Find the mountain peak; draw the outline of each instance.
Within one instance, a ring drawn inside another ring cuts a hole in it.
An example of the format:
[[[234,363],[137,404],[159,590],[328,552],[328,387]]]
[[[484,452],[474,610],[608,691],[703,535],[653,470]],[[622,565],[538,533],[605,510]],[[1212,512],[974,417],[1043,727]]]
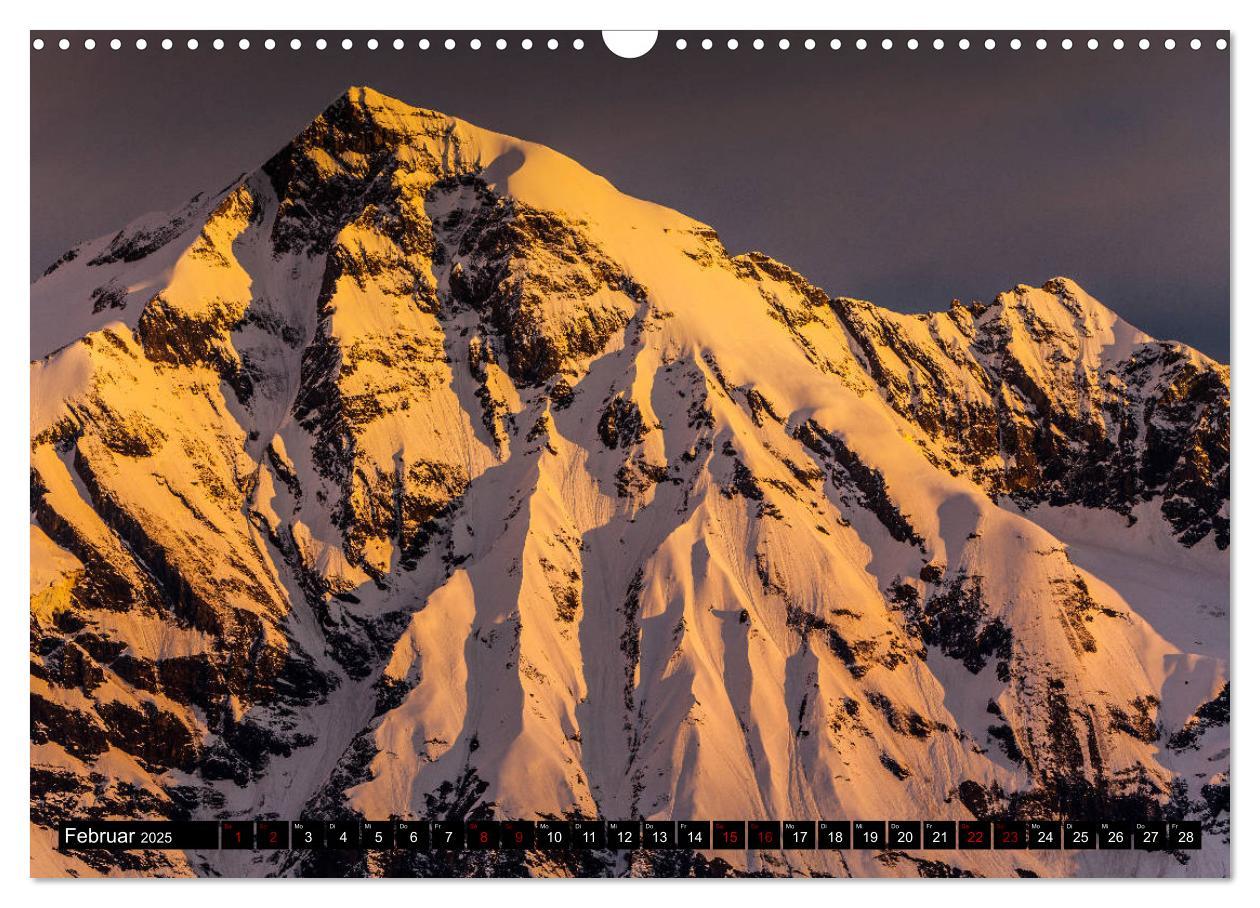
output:
[[[394,97],[387,95],[370,86],[362,85],[352,85],[345,90],[340,97],[350,103],[365,107],[388,107],[408,110],[415,109],[414,105],[410,105]]]
[[[456,121],[440,112],[411,105],[368,86],[350,86],[336,98],[294,138],[290,145],[331,145],[334,153],[345,148],[353,150],[373,141],[380,147],[405,144],[418,135],[443,131]]]
[[[1059,275],[1052,278],[1044,283],[1041,289],[1051,292],[1072,296],[1088,295],[1077,281],[1067,276]]]
[[[1070,277],[1057,276],[1038,287],[1022,283],[998,295],[990,312],[1004,312],[1003,318],[1019,323],[1033,341],[1040,343],[1054,337],[1085,354],[1091,365],[1096,366],[1098,357],[1106,356],[1113,360],[1129,356],[1136,347],[1152,342],[1154,338],[1138,329],[1091,295]]]
[[[360,117],[359,122],[371,122],[382,118],[386,119],[418,117],[424,120],[438,119],[451,122],[455,119],[439,111],[410,104],[369,86],[361,85],[352,85],[340,94],[325,110],[321,116],[337,119],[347,110],[354,110]]]

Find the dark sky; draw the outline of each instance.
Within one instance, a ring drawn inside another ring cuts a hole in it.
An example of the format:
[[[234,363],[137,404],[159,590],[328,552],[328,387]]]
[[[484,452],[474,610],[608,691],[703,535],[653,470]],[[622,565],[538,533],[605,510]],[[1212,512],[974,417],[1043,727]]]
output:
[[[879,49],[855,50],[855,34],[841,34],[842,50],[827,50],[828,32],[814,50],[778,51],[778,32],[755,52],[746,33],[733,53],[719,34],[714,50],[674,49],[675,34],[664,34],[647,57],[627,62],[606,51],[598,35],[584,34],[586,49],[547,51],[541,34],[530,52],[493,50],[490,32],[479,51],[440,49],[418,50],[412,33],[403,52],[389,46],[396,33],[381,33],[382,48],[368,51],[364,32],[346,53],[336,32],[321,53],[306,34],[302,51],[261,49],[264,35],[249,33],[252,49],[240,52],[233,32],[224,51],[209,50],[211,35],[199,34],[201,49],[158,50],[159,33],[148,33],[149,49],[108,50],[100,34],[96,51],[55,49],[55,34],[32,57],[32,273],[37,273],[72,244],[116,229],[140,213],[176,206],[200,189],[214,190],[265,160],[350,84],[367,84],[395,97],[559,149],[631,194],[671,206],[714,226],[732,252],[759,249],[791,264],[830,293],[863,297],[906,312],[942,308],[954,297],[989,299],[1004,288],[1065,273],[1149,334],[1186,341],[1225,362],[1229,357],[1229,53],[1214,49],[1217,33],[1203,33],[1205,48],[1163,50],[1164,33],[1149,33],[1153,47],[1139,52],[1136,34],[1125,34],[1126,49],[1085,49],[1085,35],[1073,34],[1075,50],[1059,50],[1062,33],[1048,33],[1050,50],[1031,49],[1036,35],[1022,34],[1024,49],[984,51],[979,33],[966,53],[955,49],[960,33],[947,33],[947,50],[934,52],[928,32],[917,51]]]

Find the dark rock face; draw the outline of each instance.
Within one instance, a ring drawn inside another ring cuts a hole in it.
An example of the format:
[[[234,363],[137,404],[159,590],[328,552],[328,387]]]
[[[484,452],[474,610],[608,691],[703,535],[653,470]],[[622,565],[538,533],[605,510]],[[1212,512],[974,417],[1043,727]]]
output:
[[[149,226],[143,226],[131,231],[123,230],[116,234],[105,251],[93,258],[88,264],[97,266],[120,262],[132,262],[137,261],[156,252],[183,233],[197,212],[201,197],[199,193],[176,217],[165,223]],[[47,274],[76,256],[64,256],[48,270]]]
[[[603,412],[598,427],[599,437],[605,446],[612,449],[629,447],[642,441],[647,431],[637,403],[622,396],[618,396],[610,400]]]
[[[46,277],[54,272],[59,268],[77,259],[80,253],[79,248],[75,247],[66,251],[45,269],[42,276]]]
[[[346,212],[362,210],[365,202],[387,194],[394,169],[426,170],[448,176],[471,171],[472,162],[463,163],[457,147],[458,138],[448,127],[449,121],[441,114],[416,109],[404,126],[387,117],[379,116],[363,89],[352,89],[321,114],[293,141],[265,164],[262,171],[269,177],[280,207],[271,232],[276,250],[315,254],[328,248],[335,234],[346,224]],[[418,157],[412,162],[400,162],[394,154],[401,144],[414,144]],[[441,149],[441,159],[432,151],[435,146]]]
[[[1180,751],[1199,748],[1199,741],[1208,729],[1229,724],[1230,715],[1230,686],[1227,682],[1213,699],[1201,705],[1183,727],[1170,738],[1169,745],[1173,750]]]
[[[438,234],[449,262],[452,301],[481,312],[485,331],[497,338],[508,373],[522,385],[542,384],[579,361],[600,352],[616,332],[624,329],[647,294],[585,235],[582,225],[493,194],[477,179],[441,181],[432,189],[430,205],[456,194],[475,204],[458,207],[439,224]]]
[[[836,434],[825,431],[810,419],[797,428],[796,437],[811,451],[818,456],[822,465],[830,470],[830,478],[836,487],[854,496],[855,504],[871,510],[895,540],[921,546],[923,540],[915,531],[909,520],[889,497],[883,475],[878,469],[869,467]]]
[[[987,305],[954,306],[948,313],[914,318],[920,329],[912,334],[900,326],[908,317],[893,316],[862,301],[840,298],[833,304],[866,368],[893,407],[940,442],[944,455],[940,465],[969,475],[996,497],[1007,496],[1023,506],[1076,504],[1128,513],[1140,502],[1154,500],[1187,547],[1209,536],[1220,549],[1228,546],[1229,448],[1229,371],[1177,344],[1147,340],[1096,367],[1085,364],[1084,345],[1101,335],[1076,285],[1055,279],[1037,291],[1023,286]],[[1048,298],[1078,324],[1073,332],[1042,315]],[[1030,367],[1024,348],[1040,344],[1036,372]]]
[[[118,309],[125,309],[128,292],[126,288],[110,282],[95,289],[92,294],[92,310],[94,314],[102,311],[107,308]]]
[[[909,587],[894,591],[894,601],[898,602],[909,625],[921,638],[926,645],[938,648],[948,657],[959,660],[973,674],[979,673],[993,660],[997,660],[997,673],[1000,678],[1009,679],[1009,664],[1012,657],[1012,632],[1000,619],[990,617],[991,609],[985,602],[982,579],[960,573],[946,583],[941,583],[920,608],[916,591]]]
[[[52,741],[64,747],[68,753],[80,758],[96,756],[108,750],[107,731],[96,718],[83,712],[69,709],[52,702],[37,693],[33,693],[31,699],[31,741],[36,744]]]

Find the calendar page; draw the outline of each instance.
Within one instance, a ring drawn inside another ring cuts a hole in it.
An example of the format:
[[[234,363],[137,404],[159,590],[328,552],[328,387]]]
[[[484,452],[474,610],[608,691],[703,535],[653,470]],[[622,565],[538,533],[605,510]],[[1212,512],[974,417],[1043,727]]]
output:
[[[37,877],[1224,877],[1230,869],[1230,34],[1222,32],[710,31],[626,35],[477,31],[30,32],[30,868]]]

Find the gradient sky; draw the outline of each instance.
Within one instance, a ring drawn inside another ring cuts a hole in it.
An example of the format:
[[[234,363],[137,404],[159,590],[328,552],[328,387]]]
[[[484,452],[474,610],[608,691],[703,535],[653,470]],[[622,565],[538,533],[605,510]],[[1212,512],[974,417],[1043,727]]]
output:
[[[223,33],[229,48],[215,53],[206,34],[198,51],[156,49],[162,34],[148,33],[149,49],[107,50],[100,35],[96,51],[54,49],[32,52],[32,275],[81,240],[113,231],[141,213],[174,207],[199,190],[215,190],[263,162],[350,84],[366,84],[406,101],[554,147],[608,178],[625,192],[674,207],[715,227],[732,253],[758,249],[785,261],[832,294],[858,296],[904,312],[944,308],[953,297],[988,300],[1003,289],[1065,273],[1127,319],[1155,336],[1182,340],[1225,362],[1229,360],[1229,53],[1213,50],[1214,33],[1201,51],[1163,49],[1164,33],[1148,33],[1153,49],[1141,53],[1129,33],[1124,51],[1086,49],[1080,34],[1073,50],[1031,48],[1035,35],[1023,35],[1024,50],[982,50],[983,34],[970,34],[972,49],[931,50],[925,34],[917,51],[854,48],[855,35],[840,33],[842,50],[819,49],[778,51],[779,33],[766,33],[767,49],[725,50],[725,33],[712,51],[674,49],[670,33],[643,59],[623,61],[586,33],[584,51],[543,49],[546,35],[535,35],[533,51],[496,51],[487,32],[482,50],[420,50],[407,32],[408,49],[366,48],[367,33],[357,34],[354,51],[341,51],[339,31],[321,53],[307,34],[303,51],[261,49],[263,34]],[[235,49],[242,34],[252,39],[251,51]]]

